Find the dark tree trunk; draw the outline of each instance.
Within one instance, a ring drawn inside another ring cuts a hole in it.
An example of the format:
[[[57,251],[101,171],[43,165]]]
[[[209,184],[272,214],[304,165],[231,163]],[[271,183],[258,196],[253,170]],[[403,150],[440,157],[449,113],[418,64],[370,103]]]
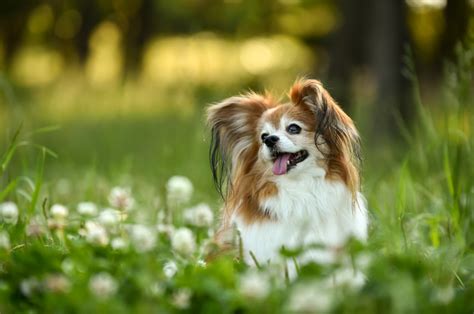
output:
[[[374,75],[377,88],[377,93],[373,121],[373,127],[374,135],[392,135],[397,132],[398,128],[396,121],[396,115],[399,115],[404,121],[409,123],[412,105],[409,99],[408,94],[410,83],[402,74],[404,47],[408,42],[408,34],[406,24],[406,7],[404,1],[392,0],[372,0],[372,14],[370,36],[370,46],[369,63]]]
[[[470,15],[472,11],[468,0],[448,0],[444,10],[445,28],[442,36],[439,60],[442,63],[445,58],[453,59],[454,55],[454,50],[456,45],[459,41],[464,40],[467,33]]]
[[[80,29],[78,33],[74,39],[76,50],[80,63],[84,64],[89,54],[89,40],[91,35],[95,28],[101,21],[101,14],[98,10],[97,5],[94,1],[78,1],[78,9],[81,13],[82,21]]]
[[[370,12],[367,8],[371,6],[371,0],[362,0],[358,1],[348,0],[338,0],[337,3],[342,16],[342,21],[340,27],[330,39],[330,61],[328,75],[328,87],[335,98],[345,109],[350,111],[353,105],[351,98],[350,83],[354,68],[358,67],[366,63],[367,47],[368,40],[367,35],[370,17]]]
[[[142,57],[145,45],[150,38],[153,32],[153,27],[152,22],[154,19],[153,0],[144,0],[136,15],[130,18],[128,29],[124,34],[124,52],[125,54],[124,75],[130,75],[134,76],[138,72],[142,62]]]

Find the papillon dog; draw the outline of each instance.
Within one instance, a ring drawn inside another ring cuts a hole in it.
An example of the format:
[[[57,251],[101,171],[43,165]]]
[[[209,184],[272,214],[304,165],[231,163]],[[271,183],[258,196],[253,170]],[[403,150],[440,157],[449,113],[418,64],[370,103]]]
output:
[[[221,225],[216,237],[219,245],[227,246],[229,231],[235,227],[238,231],[245,261],[251,264],[281,261],[280,253],[282,248],[298,248],[315,244],[320,245],[300,255],[297,262],[304,263],[310,261],[325,263],[333,261],[338,251],[351,236],[364,242],[367,236],[368,218],[365,201],[360,191],[359,167],[360,161],[360,142],[358,133],[351,118],[342,110],[318,80],[298,80],[290,90],[288,103],[280,103],[268,95],[261,95],[253,93],[229,98],[208,108],[207,113],[208,124],[212,130],[212,141],[209,153],[214,182],[224,199]]]

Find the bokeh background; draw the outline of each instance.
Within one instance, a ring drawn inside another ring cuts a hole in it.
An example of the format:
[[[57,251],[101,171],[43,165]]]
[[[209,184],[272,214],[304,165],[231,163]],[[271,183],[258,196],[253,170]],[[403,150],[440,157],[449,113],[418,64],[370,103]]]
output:
[[[250,89],[260,92],[267,90],[284,97],[295,78],[303,76],[321,79],[344,109],[353,116],[362,134],[367,169],[364,176],[375,181],[404,150],[403,132],[419,123],[414,112],[413,84],[406,70],[416,71],[424,105],[437,108],[445,64],[454,58],[460,42],[469,44],[474,34],[474,2],[470,0],[318,0],[260,0],[134,0],[60,0],[1,0],[0,7],[0,141],[2,149],[20,126],[28,141],[45,146],[57,155],[47,157],[45,177],[62,189],[71,190],[71,182],[99,182],[101,177],[118,184],[141,180],[159,188],[171,175],[182,174],[191,178],[201,199],[215,200],[217,196],[213,189],[207,160],[208,134],[204,124],[204,109],[208,104]],[[35,145],[21,149],[16,168],[34,169]]]

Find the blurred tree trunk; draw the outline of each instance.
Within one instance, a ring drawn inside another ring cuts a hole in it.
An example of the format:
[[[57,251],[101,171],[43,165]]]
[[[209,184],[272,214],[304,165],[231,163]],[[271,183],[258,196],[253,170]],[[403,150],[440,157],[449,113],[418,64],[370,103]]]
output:
[[[368,22],[370,19],[370,11],[366,9],[369,7],[371,0],[362,0],[358,1],[348,0],[337,0],[338,8],[342,16],[342,23],[330,40],[330,59],[328,85],[335,98],[345,110],[351,111],[353,104],[351,97],[350,82],[354,68],[361,66],[366,62],[366,57],[368,41],[367,35],[368,27]]]
[[[410,84],[402,75],[404,46],[408,41],[408,33],[406,23],[406,7],[404,1],[392,0],[363,0],[359,1],[345,0],[339,0],[338,4],[343,20],[341,26],[332,39],[329,73],[329,86],[337,99],[345,109],[351,111],[353,104],[350,88],[354,70],[361,68],[366,68],[375,82],[376,90],[372,120],[373,124],[372,129],[375,136],[389,135],[397,132],[396,115],[400,115],[404,121],[409,122],[411,107],[408,94]]]
[[[408,42],[408,35],[406,23],[406,8],[405,1],[393,0],[371,0],[372,4],[372,12],[369,48],[369,64],[373,72],[377,89],[373,120],[373,129],[374,135],[381,137],[384,135],[392,135],[398,133],[398,126],[396,122],[396,115],[400,115],[403,121],[409,123],[411,115],[412,107],[408,91],[411,83],[402,75],[404,47]]]
[[[95,28],[101,21],[101,12],[97,8],[97,4],[93,1],[77,1],[78,10],[81,14],[82,21],[80,29],[78,33],[74,39],[76,50],[80,63],[84,64],[89,54],[89,40],[91,35]]]
[[[471,8],[468,0],[448,0],[443,12],[445,21],[445,27],[441,41],[440,54],[438,58],[438,61],[442,67],[443,59],[448,58],[452,59],[454,57],[455,47],[458,42],[465,39],[468,29],[469,19],[471,12]]]
[[[153,27],[152,22],[156,13],[153,7],[153,0],[143,0],[141,5],[136,15],[130,17],[127,30],[124,33],[124,48],[123,50],[125,55],[124,77],[129,75],[134,76],[140,71],[145,46],[149,39],[150,39],[153,32]]]

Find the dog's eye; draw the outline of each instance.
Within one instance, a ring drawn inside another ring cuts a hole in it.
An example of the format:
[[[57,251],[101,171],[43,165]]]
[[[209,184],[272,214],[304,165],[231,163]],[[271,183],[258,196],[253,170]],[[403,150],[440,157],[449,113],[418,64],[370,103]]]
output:
[[[287,132],[291,134],[299,134],[301,131],[301,127],[295,124],[290,124],[287,128]]]
[[[261,138],[263,142],[266,138],[266,136],[267,138],[269,134],[268,133],[265,133],[261,134]]]

